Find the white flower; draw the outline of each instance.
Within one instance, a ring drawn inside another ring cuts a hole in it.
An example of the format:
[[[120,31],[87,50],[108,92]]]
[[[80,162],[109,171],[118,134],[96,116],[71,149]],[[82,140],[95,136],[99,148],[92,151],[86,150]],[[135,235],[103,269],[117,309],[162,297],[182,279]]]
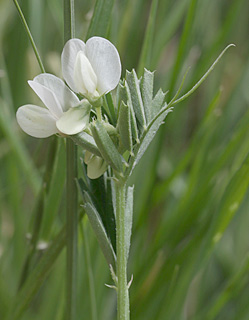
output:
[[[95,155],[88,151],[85,152],[84,161],[87,165],[87,176],[91,179],[96,179],[100,177],[107,169],[108,166],[104,159],[100,157]]]
[[[38,96],[44,104],[46,108],[30,104],[22,106],[18,109],[16,115],[18,123],[24,132],[34,137],[41,138],[45,138],[57,133],[69,135],[77,134],[85,129],[89,122],[90,106],[89,102],[85,99],[80,101],[76,95],[68,88],[62,80],[51,74],[44,73],[39,75],[32,80],[34,81],[28,81],[30,86]]]
[[[119,54],[114,45],[106,39],[99,37],[92,37],[85,44],[82,40],[76,39],[72,39],[67,42],[64,47],[61,58],[62,62],[62,71],[64,79],[72,90],[85,96],[90,100],[96,100],[103,95],[114,89],[118,85],[121,74],[121,64]]]

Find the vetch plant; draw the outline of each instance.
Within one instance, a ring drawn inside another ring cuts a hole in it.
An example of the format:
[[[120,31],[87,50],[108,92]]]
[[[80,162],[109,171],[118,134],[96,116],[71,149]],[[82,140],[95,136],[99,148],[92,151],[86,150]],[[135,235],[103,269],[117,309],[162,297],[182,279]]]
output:
[[[229,46],[225,49],[201,79],[189,92],[178,98],[183,82],[173,99],[166,103],[166,95],[161,89],[154,95],[154,72],[144,69],[143,75],[139,78],[134,69],[130,72],[126,71],[125,78],[121,80],[121,64],[118,52],[114,45],[106,39],[99,37],[92,37],[85,43],[81,40],[75,38],[72,27],[73,21],[73,13],[66,17],[72,23],[66,23],[67,34],[65,36],[66,43],[61,56],[62,72],[67,85],[60,79],[44,72],[28,83],[41,100],[45,106],[26,105],[19,108],[17,112],[17,120],[20,126],[27,134],[39,138],[43,138],[58,134],[67,139],[67,233],[66,320],[76,319],[77,248],[77,231],[79,220],[77,213],[78,205],[76,183],[82,195],[84,211],[88,217],[110,269],[114,284],[110,286],[117,290],[117,311],[119,320],[126,320],[130,319],[129,292],[130,282],[127,275],[127,267],[132,229],[133,205],[133,196],[134,186],[129,186],[129,179],[134,169],[168,115],[176,104],[182,101],[198,88],[212,70]],[[81,149],[81,156],[84,160],[82,164],[83,173],[80,179],[76,170],[78,162],[75,145],[79,145]],[[96,184],[101,188],[101,196],[96,195],[94,191]],[[117,87],[116,92],[110,92]],[[84,162],[87,166],[86,174]]]

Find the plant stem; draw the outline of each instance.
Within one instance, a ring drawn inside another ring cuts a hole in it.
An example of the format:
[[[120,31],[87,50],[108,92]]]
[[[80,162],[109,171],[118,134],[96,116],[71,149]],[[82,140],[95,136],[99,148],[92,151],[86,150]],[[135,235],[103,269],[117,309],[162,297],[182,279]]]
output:
[[[117,287],[117,302],[118,320],[129,320],[130,317],[129,312],[129,297],[127,281],[127,256],[125,236],[125,216],[126,194],[126,185],[120,181],[115,182],[116,198],[116,235],[117,239],[116,243],[117,247],[117,276],[118,280]]]
[[[92,270],[91,261],[90,249],[88,241],[87,226],[83,223],[87,221],[83,221],[80,225],[80,229],[83,242],[85,259],[85,262],[87,270],[89,287],[89,294],[91,310],[91,319],[93,320],[97,320],[97,313],[96,300],[94,283],[94,279]]]
[[[66,320],[76,320],[76,301],[77,267],[77,229],[78,223],[77,200],[77,187],[75,181],[77,177],[77,148],[74,143],[71,139],[67,139],[66,145],[67,161],[67,181],[66,185],[67,193],[67,262],[66,285]],[[64,0],[64,42],[74,37],[74,0]]]
[[[74,9],[74,0],[64,0],[64,42],[66,43],[69,39],[74,38],[75,34],[75,28]]]
[[[72,140],[67,139],[66,152],[67,150],[67,182],[66,186],[67,192],[67,254],[67,263],[66,286],[66,320],[76,320],[76,295],[77,273],[77,227],[78,223],[77,200],[77,189],[76,185],[75,180],[77,176],[77,150]]]
[[[97,118],[100,122],[102,120],[102,116],[101,107],[97,107],[96,110]]]
[[[32,46],[33,50],[35,54],[41,70],[43,72],[41,73],[45,73],[45,69],[42,62],[37,48],[31,33],[25,18],[21,9],[17,1],[18,0],[13,0],[15,5],[17,9],[23,24],[27,33]]]

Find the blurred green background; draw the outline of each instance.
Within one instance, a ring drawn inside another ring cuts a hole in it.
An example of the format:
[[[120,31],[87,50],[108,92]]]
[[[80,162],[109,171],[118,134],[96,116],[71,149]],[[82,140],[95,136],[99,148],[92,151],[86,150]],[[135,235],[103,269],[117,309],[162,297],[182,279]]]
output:
[[[143,67],[155,71],[156,89],[168,90],[167,101],[174,95],[187,68],[191,67],[183,88],[183,93],[192,87],[206,71],[226,45],[233,42],[236,46],[228,51],[205,82],[191,97],[175,107],[141,161],[133,175],[131,183],[135,183],[135,204],[131,251],[129,263],[129,278],[133,274],[134,279],[130,291],[131,319],[208,320],[249,320],[249,314],[249,194],[248,190],[249,176],[249,41],[249,3],[244,0],[101,0],[96,3],[103,5],[92,20],[96,1],[75,0],[76,16],[76,36],[84,40],[93,35],[105,36],[116,45],[120,53],[123,71],[135,68],[141,75]],[[65,223],[65,167],[64,144],[62,140],[56,143],[54,138],[38,140],[25,135],[18,126],[15,119],[15,113],[18,107],[27,103],[39,103],[26,81],[41,72],[13,2],[8,0],[0,0],[0,216],[0,319],[5,319],[9,311],[20,305],[20,297],[16,300],[18,288],[46,252],[47,245],[53,240]],[[116,308],[115,291],[104,286],[112,282],[108,267],[86,218],[84,216],[79,235],[78,320],[90,319],[115,320]],[[60,76],[60,56],[63,46],[63,4],[61,0],[20,0],[20,4],[27,20],[47,71]],[[65,298],[64,290],[65,254],[63,249],[38,292],[18,319],[55,320],[63,319]],[[43,174],[49,183],[44,199],[38,195]],[[54,151],[55,160],[52,168],[45,167],[50,150]],[[36,234],[38,246],[32,252],[32,234]]]

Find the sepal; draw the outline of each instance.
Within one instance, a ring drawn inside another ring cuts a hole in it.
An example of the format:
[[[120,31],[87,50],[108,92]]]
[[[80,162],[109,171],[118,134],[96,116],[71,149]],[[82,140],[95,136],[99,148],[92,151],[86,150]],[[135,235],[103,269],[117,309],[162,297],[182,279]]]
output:
[[[130,108],[126,105],[125,105],[123,101],[122,101],[119,112],[118,124],[117,127],[120,135],[120,139],[122,143],[126,150],[129,150],[131,153],[133,144],[131,125]]]
[[[144,69],[144,74],[142,78],[140,88],[141,86],[141,93],[143,102],[144,110],[146,116],[147,122],[148,124],[152,119],[153,109],[152,105],[153,95],[154,75],[154,72],[151,72],[146,69]]]
[[[75,135],[70,136],[70,137],[75,143],[83,148],[83,149],[88,151],[98,156],[101,156],[100,152],[92,136],[87,133],[83,131],[84,132],[79,133]]]
[[[123,171],[123,160],[112,140],[108,134],[103,123],[98,120],[95,120],[91,125],[91,131],[97,146],[103,158],[112,168],[120,173],[124,172]]]
[[[145,129],[146,127],[146,120],[144,107],[141,93],[140,88],[140,83],[137,77],[135,70],[133,69],[131,72],[127,71],[126,74],[126,81],[127,85],[126,88],[130,95],[132,104],[136,115],[136,116],[142,131],[144,127]]]

